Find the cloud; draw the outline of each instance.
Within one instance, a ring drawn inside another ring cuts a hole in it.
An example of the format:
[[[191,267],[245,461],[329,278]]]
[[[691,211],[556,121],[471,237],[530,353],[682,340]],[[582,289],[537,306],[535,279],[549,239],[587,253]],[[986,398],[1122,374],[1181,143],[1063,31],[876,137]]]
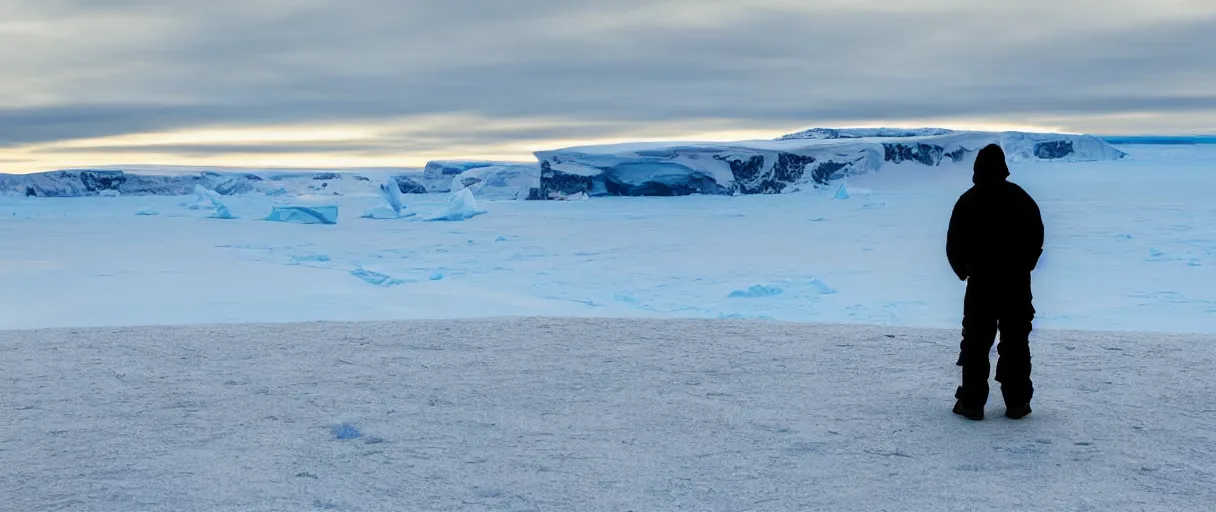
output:
[[[1032,124],[1045,122],[1073,131],[1124,132],[1136,125],[1216,130],[1216,62],[1208,50],[1216,46],[1216,4],[1205,1],[1026,1],[995,6],[960,0],[689,1],[485,0],[414,1],[260,0],[165,1],[19,0],[0,5],[0,36],[20,51],[0,51],[0,158],[6,151],[53,155],[67,150],[38,147],[74,140],[225,127],[317,126],[359,123],[381,127],[379,135],[341,145],[311,144],[319,153],[399,151],[403,159],[414,153],[467,152],[475,145],[507,147],[523,142],[706,132],[705,128],[780,131],[818,124],[920,123],[930,119]],[[241,149],[221,142],[163,145],[167,155],[188,156]],[[257,145],[257,152],[306,153],[309,142]],[[468,120],[462,129],[428,130],[427,122],[442,124],[444,119]],[[139,149],[156,152],[156,143]]]

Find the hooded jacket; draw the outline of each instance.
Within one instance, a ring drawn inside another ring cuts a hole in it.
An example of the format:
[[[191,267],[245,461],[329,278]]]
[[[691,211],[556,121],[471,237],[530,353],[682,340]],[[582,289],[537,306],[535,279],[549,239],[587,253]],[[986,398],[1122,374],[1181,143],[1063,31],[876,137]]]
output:
[[[979,275],[1011,275],[1030,272],[1035,269],[1043,251],[1044,229],[1039,206],[1021,187],[1005,179],[1010,175],[1003,150],[994,143],[980,150],[973,168],[973,186],[961,196],[954,207],[949,224],[946,251],[950,265],[961,281]]]

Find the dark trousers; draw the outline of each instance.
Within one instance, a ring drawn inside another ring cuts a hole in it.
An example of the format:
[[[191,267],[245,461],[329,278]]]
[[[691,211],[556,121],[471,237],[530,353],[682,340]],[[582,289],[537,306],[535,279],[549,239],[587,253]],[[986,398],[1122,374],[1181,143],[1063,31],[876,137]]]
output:
[[[962,385],[955,394],[967,407],[981,407],[986,403],[989,392],[988,380],[990,371],[989,355],[999,328],[1000,336],[996,380],[1002,384],[1001,388],[1006,406],[1012,406],[1030,402],[1033,394],[1029,337],[1035,312],[1032,301],[1030,273],[1026,272],[1009,275],[973,276],[969,278],[964,305],[964,315],[960,356],[957,364],[962,367]]]

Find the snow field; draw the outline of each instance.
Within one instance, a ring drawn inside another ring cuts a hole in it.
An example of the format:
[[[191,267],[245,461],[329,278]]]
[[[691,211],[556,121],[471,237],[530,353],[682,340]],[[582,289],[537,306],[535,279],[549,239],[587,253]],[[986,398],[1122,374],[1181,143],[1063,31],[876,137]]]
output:
[[[446,511],[797,510],[1097,510],[1202,511],[1216,500],[1216,365],[1211,336],[1039,331],[1032,336],[1036,388],[1035,413],[1023,421],[1006,420],[995,388],[985,422],[975,423],[951,415],[959,332],[871,326],[796,325],[776,322],[517,318],[389,323],[250,325],[0,331],[0,458],[6,467],[0,485],[6,510],[248,510]]]

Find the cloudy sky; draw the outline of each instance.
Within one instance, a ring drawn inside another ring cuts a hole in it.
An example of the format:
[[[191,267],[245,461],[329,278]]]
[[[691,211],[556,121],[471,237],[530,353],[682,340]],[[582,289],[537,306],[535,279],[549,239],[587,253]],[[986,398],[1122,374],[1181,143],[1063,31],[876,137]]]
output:
[[[25,172],[72,166],[138,163],[255,166],[417,166],[434,157],[528,160],[533,150],[595,142],[660,139],[715,140],[768,137],[810,126],[941,126],[967,128],[1021,128],[1109,134],[1216,133],[1216,2],[1206,0],[271,0],[6,0],[0,3],[0,172]]]

